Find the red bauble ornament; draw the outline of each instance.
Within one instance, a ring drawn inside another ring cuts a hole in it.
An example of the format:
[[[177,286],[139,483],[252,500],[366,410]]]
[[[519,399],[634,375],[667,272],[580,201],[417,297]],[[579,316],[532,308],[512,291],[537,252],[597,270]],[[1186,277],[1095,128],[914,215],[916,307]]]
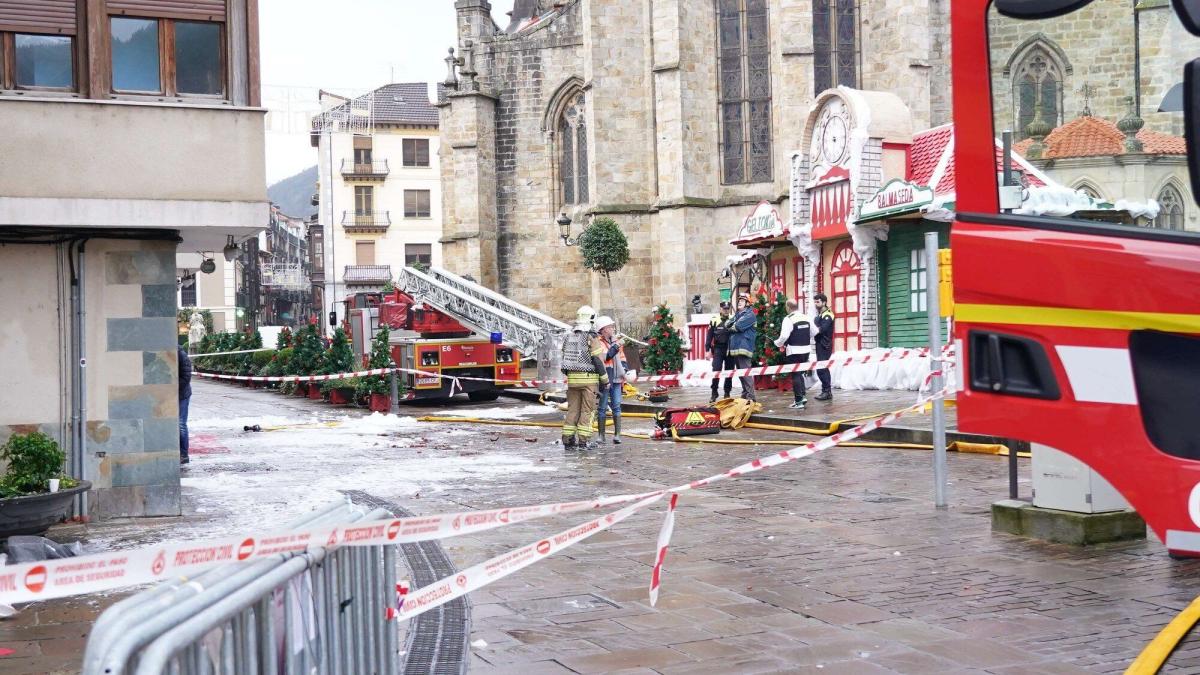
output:
[[[658,342],[656,338],[651,338],[648,343],[652,346],[656,346]]]

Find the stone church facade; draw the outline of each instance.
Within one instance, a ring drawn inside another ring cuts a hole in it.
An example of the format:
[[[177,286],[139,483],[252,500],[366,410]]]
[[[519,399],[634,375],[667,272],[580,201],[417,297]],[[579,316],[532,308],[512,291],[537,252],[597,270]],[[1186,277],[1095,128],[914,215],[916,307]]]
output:
[[[841,296],[838,348],[851,349],[903,344],[888,334],[885,303],[908,306],[903,320],[916,326],[925,307],[909,303],[910,250],[925,229],[947,235],[945,223],[859,222],[859,208],[894,182],[909,180],[913,171],[913,136],[950,122],[949,0],[517,0],[508,26],[496,26],[488,0],[455,0],[459,44],[448,58],[447,97],[440,103],[445,265],[517,300],[559,317],[571,317],[579,304],[590,303],[621,321],[644,321],[654,304],[666,302],[681,318],[696,295],[710,312],[719,298],[719,279],[735,259],[756,267],[753,284],[769,283],[802,300],[819,291]],[[1015,129],[1018,141],[1039,107],[1050,130],[1087,111],[1114,122],[1129,114],[1132,95],[1148,129],[1175,135],[1181,115],[1156,112],[1191,45],[1164,1],[1097,0],[1082,12],[1031,27],[995,17],[991,29],[998,129]],[[608,284],[584,268],[577,248],[565,245],[558,222],[569,219],[571,238],[597,216],[614,218],[630,240],[630,261]]]
[[[656,0],[652,2],[517,0],[509,27],[496,27],[487,0],[457,0],[458,34],[456,76],[441,109],[445,262],[455,272],[467,273],[519,301],[560,316],[570,316],[579,304],[593,303],[625,320],[644,319],[654,303],[665,302],[679,313],[696,294],[709,309],[717,302],[717,279],[736,250],[729,243],[757,203],[766,201],[783,214],[791,213],[792,155],[810,141],[810,116],[817,94],[835,85],[892,92],[907,105],[916,129],[948,121],[948,1],[847,0]],[[630,241],[629,264],[612,278],[615,309],[607,288],[581,265],[578,249],[565,246],[555,222],[562,213],[571,219],[573,237],[595,216],[616,219]]]

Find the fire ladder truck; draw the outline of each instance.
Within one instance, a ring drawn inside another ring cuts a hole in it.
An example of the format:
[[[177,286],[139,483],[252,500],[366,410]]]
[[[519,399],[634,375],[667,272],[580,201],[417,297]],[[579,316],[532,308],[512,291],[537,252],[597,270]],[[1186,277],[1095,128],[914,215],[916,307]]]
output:
[[[437,267],[423,272],[407,266],[400,271],[394,292],[357,293],[345,299],[344,325],[356,355],[366,364],[372,340],[382,325],[390,328],[389,341],[393,363],[406,371],[399,374],[406,388],[405,400],[447,398],[465,392],[472,401],[494,400],[502,390],[520,381],[522,355],[536,355],[540,380],[555,377],[562,341],[570,329],[568,325],[511,300],[479,284]]]
[[[1200,556],[1200,347],[1200,233],[1028,214],[1004,205],[997,172],[994,100],[989,30],[998,17],[1025,22],[1054,19],[1087,7],[1089,0],[956,0],[951,4],[953,103],[956,172],[960,177],[951,239],[954,256],[955,339],[962,365],[957,418],[960,430],[1026,439],[1035,445],[1065,452],[1101,475],[1125,497],[1174,556]],[[1183,56],[1183,116],[1192,193],[1200,196],[1200,62],[1200,49]],[[1173,8],[1185,31],[1200,37],[1200,3],[1173,0]]]

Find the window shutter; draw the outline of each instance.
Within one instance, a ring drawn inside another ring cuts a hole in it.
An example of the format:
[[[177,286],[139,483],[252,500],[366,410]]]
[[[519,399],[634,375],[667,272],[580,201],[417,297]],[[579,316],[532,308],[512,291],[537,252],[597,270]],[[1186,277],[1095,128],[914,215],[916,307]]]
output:
[[[0,30],[6,31],[45,34],[76,35],[77,28],[76,0],[0,0]]]
[[[353,149],[372,149],[372,136],[365,136],[355,135],[353,138]]]
[[[217,21],[222,22],[226,20],[226,0],[107,0],[108,14],[204,21]]]

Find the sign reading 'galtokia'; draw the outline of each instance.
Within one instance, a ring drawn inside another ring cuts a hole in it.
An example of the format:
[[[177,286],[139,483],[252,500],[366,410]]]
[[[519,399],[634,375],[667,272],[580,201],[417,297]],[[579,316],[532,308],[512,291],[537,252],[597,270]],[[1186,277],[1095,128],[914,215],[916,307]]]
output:
[[[783,222],[774,206],[768,202],[764,201],[759,203],[751,214],[746,217],[735,241],[741,241],[755,239],[763,239],[786,236],[786,230]]]

